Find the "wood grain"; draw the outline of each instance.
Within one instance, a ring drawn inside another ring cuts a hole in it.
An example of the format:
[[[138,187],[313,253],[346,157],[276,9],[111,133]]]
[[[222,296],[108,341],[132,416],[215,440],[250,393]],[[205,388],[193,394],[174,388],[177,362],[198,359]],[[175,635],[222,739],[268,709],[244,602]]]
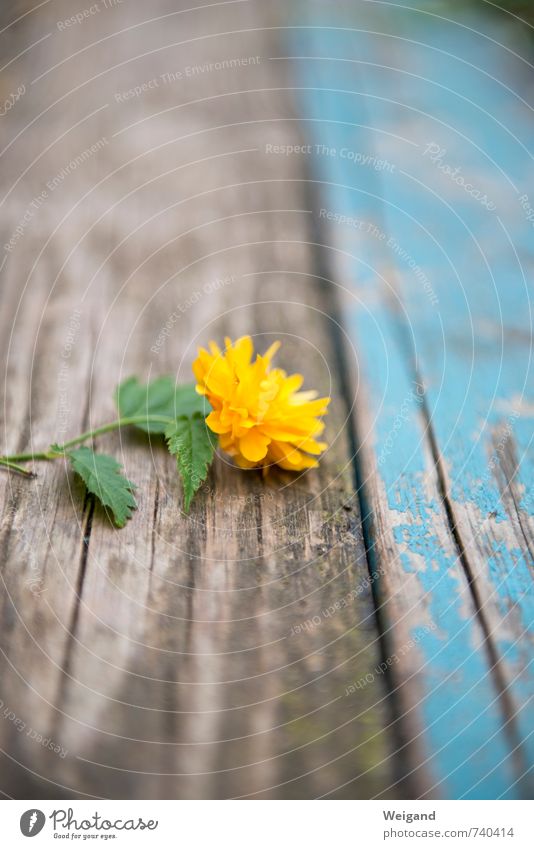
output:
[[[285,53],[294,58],[303,120],[317,145],[313,161],[320,183],[314,209],[321,240],[330,246],[327,268],[343,293],[343,310],[357,357],[356,419],[362,465],[359,481],[370,514],[366,523],[380,573],[385,633],[391,644],[392,671],[421,752],[414,751],[415,769],[432,772],[431,786],[444,796],[493,798],[528,794],[526,777],[531,761],[533,679],[530,667],[532,537],[527,494],[531,479],[532,397],[530,309],[525,274],[528,224],[518,202],[519,191],[529,191],[530,158],[523,144],[533,120],[526,104],[521,103],[520,63],[507,63],[498,80],[489,73],[505,51],[481,33],[391,8],[390,17],[341,15],[337,29],[320,14],[298,20],[316,27],[295,33]],[[460,172],[475,198],[452,179]],[[487,205],[492,199],[498,203],[500,219]],[[444,153],[433,161],[431,144]]]
[[[16,240],[3,269],[1,346],[5,365],[3,431],[6,451],[36,449],[113,418],[112,389],[129,373],[145,378],[169,372],[186,381],[198,343],[251,332],[261,350],[277,337],[284,342],[281,364],[304,372],[307,384],[333,395],[327,431],[331,447],[319,471],[296,478],[274,472],[265,483],[254,473],[237,472],[220,456],[189,517],[183,514],[176,472],[161,443],[130,432],[98,439],[98,448],[115,453],[138,486],[139,510],[124,530],[116,532],[61,463],[39,467],[35,482],[1,474],[3,627],[0,634],[2,699],[10,714],[0,724],[3,794],[23,798],[94,796],[119,798],[358,797],[404,793],[392,755],[398,743],[380,663],[382,658],[357,499],[353,496],[351,446],[337,357],[330,295],[316,279],[305,175],[299,158],[266,154],[265,144],[301,144],[281,69],[272,61],[275,35],[260,4],[237,3],[191,12],[158,1],[106,10],[64,32],[56,25],[73,13],[69,3],[54,3],[23,19],[14,32],[10,55],[48,36],[15,64],[13,80],[23,80],[29,89],[6,120],[3,244],[50,180],[58,180]],[[226,66],[225,61],[258,56],[258,62]],[[347,694],[350,686],[367,675],[371,681]]]

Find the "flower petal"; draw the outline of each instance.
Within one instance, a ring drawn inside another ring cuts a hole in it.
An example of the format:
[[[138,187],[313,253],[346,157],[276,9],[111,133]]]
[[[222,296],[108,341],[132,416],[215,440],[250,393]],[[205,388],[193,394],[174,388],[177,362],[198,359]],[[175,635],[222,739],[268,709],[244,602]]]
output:
[[[272,442],[269,448],[269,456],[272,461],[285,470],[294,471],[299,471],[318,466],[318,461],[314,458],[308,456],[292,446],[287,444]]]
[[[246,460],[253,462],[257,462],[261,460],[266,456],[270,438],[266,436],[256,428],[239,439],[239,446],[241,453]]]
[[[316,457],[328,446],[317,439],[324,429],[321,417],[326,413],[330,398],[326,397],[318,398],[315,391],[301,391],[304,377],[300,374],[287,374],[282,368],[272,368],[271,361],[279,347],[279,342],[273,343],[263,355],[255,355],[251,336],[242,336],[234,342],[226,337],[224,351],[213,341],[209,343],[208,350],[200,348],[193,367],[198,393],[206,396],[212,407],[212,411],[205,421],[211,430],[219,435],[219,443],[222,450],[234,457],[236,463],[244,468],[262,465],[265,471],[272,462],[290,470],[297,471],[317,465]]]
[[[221,411],[213,411],[208,415],[206,419],[206,423],[212,432],[219,434],[223,434],[228,432],[229,428],[226,424],[221,421]]]

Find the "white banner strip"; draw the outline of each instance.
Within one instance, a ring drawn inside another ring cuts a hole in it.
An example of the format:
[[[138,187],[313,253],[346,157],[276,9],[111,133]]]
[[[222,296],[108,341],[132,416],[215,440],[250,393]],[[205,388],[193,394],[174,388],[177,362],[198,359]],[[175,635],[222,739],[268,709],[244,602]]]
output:
[[[441,801],[431,802],[323,801],[175,801],[169,800],[43,801],[4,801],[0,808],[2,844],[7,847],[32,846],[36,848],[65,845],[67,841],[81,845],[144,846],[186,846],[198,849],[221,847],[236,849],[281,849],[288,847],[325,847],[334,845],[372,849],[376,847],[437,847],[493,847],[501,849],[531,849],[534,844],[532,816],[528,817],[530,803],[515,801]]]

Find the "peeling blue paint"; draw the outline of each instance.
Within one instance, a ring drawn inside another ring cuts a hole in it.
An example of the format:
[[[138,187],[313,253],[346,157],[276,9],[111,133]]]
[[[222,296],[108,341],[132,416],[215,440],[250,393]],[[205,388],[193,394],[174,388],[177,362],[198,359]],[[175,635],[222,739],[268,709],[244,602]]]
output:
[[[509,426],[521,460],[518,480],[523,491],[521,508],[532,514],[534,509],[532,439],[534,427],[533,376],[529,361],[531,317],[528,289],[516,255],[533,237],[515,189],[530,167],[532,201],[534,206],[534,166],[526,149],[533,124],[527,125],[519,104],[510,104],[510,92],[489,77],[503,58],[503,50],[471,32],[449,25],[431,26],[417,15],[389,9],[387,18],[371,21],[369,10],[339,22],[355,31],[336,29],[332,12],[325,22],[308,10],[307,27],[294,30],[289,45],[294,60],[304,135],[316,145],[310,168],[319,182],[321,214],[337,248],[354,256],[336,263],[347,270],[346,286],[356,295],[344,318],[359,351],[359,365],[376,421],[372,435],[391,514],[400,516],[394,533],[405,573],[416,571],[427,600],[429,618],[439,629],[422,633],[417,645],[425,664],[426,689],[422,707],[432,768],[451,798],[515,798],[518,794],[508,743],[479,627],[467,616],[452,565],[433,529],[433,517],[441,507],[429,500],[424,487],[425,462],[420,445],[422,414],[414,389],[415,368],[423,376],[432,424],[450,476],[454,501],[478,506],[481,522],[489,516],[496,529],[510,522],[491,467],[495,428]],[[522,551],[496,544],[488,564],[503,616],[517,616],[527,630],[534,620],[530,565]],[[457,184],[423,152],[431,142],[446,150],[444,159],[483,191],[494,211]],[[507,661],[525,666],[524,647],[503,642],[498,648]],[[520,706],[532,695],[532,679],[524,675],[511,687]],[[355,163],[340,151],[351,150],[389,164],[380,169]],[[401,292],[391,289],[387,300],[377,295],[389,285],[388,262],[401,275]],[[517,723],[525,741],[533,728],[532,711],[521,710]],[[399,63],[414,76],[405,77],[382,66]],[[368,30],[391,31],[392,39],[359,30]],[[398,36],[422,43],[419,47],[398,41]],[[515,246],[507,245],[506,233],[513,232]],[[403,404],[406,412],[399,426],[397,413]],[[517,401],[530,396],[530,405]]]

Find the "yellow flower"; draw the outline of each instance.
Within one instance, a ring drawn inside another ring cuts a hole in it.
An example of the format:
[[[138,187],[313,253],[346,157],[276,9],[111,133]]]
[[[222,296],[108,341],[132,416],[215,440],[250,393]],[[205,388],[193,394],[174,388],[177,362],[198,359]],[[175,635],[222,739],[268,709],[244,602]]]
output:
[[[206,421],[210,429],[218,435],[221,448],[234,458],[239,467],[248,468],[261,466],[266,470],[271,463],[292,471],[318,466],[316,457],[328,447],[315,439],[324,431],[324,423],[317,418],[326,413],[330,398],[318,398],[315,391],[300,392],[304,377],[299,374],[288,375],[281,369],[271,367],[271,360],[281,344],[277,341],[262,355],[257,354],[253,361],[253,344],[250,336],[244,336],[232,343],[229,338],[224,339],[226,347],[223,352],[214,341],[210,342],[208,351],[201,347],[192,368],[197,381],[196,392],[206,396],[213,408]]]

